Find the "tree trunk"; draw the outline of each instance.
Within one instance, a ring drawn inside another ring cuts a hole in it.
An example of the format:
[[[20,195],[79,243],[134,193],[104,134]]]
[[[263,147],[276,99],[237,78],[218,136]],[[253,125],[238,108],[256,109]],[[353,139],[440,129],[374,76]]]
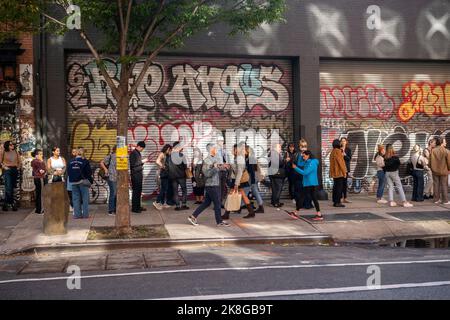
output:
[[[115,222],[116,227],[120,234],[126,234],[131,232],[129,197],[129,175],[128,170],[118,170],[117,175],[117,208]],[[117,136],[123,136],[127,139],[128,123],[128,118],[129,100],[126,95],[122,93],[117,105]],[[127,140],[125,140],[126,145],[128,146]]]

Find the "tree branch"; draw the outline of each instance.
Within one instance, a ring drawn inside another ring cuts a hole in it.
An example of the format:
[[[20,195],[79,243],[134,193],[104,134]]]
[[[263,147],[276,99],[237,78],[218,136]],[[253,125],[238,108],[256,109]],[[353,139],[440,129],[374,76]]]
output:
[[[137,46],[133,49],[132,54],[133,55],[141,56],[145,50],[145,48],[147,45],[148,41],[152,35],[153,35],[156,30],[157,23],[158,17],[162,10],[164,6],[164,4],[166,0],[160,0],[160,4],[157,11],[148,27],[146,29],[145,35],[142,44],[141,48],[136,53],[137,47]]]
[[[99,67],[100,73],[101,73],[111,90],[114,98],[115,98],[118,103],[119,100],[119,94],[118,89],[114,83],[112,79],[107,72],[103,67]],[[97,64],[101,65],[102,61],[102,60],[100,56],[92,43],[89,38],[83,30],[79,30],[80,35],[81,37],[86,43],[92,54],[93,54]]]
[[[163,43],[158,46],[147,58],[143,67],[137,79],[133,85],[128,93],[129,100],[136,91],[150,65],[153,61],[154,58],[158,55],[161,50],[169,44],[172,40],[189,22],[188,20],[180,25],[165,39]],[[197,4],[192,12],[192,15],[195,15],[199,8],[209,0],[203,0]]]

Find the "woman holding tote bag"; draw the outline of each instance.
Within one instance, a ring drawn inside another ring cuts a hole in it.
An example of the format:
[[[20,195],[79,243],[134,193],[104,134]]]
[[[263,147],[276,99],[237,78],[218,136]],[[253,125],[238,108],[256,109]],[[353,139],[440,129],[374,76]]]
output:
[[[240,193],[243,200],[249,213],[242,218],[246,219],[256,217],[252,206],[247,196],[248,192],[250,189],[250,177],[248,171],[246,170],[245,153],[245,143],[241,143],[238,145],[234,145],[233,150],[234,157],[234,161],[231,165],[231,173],[232,185],[231,194]],[[226,211],[222,217],[225,220],[229,219],[230,212],[225,207]]]

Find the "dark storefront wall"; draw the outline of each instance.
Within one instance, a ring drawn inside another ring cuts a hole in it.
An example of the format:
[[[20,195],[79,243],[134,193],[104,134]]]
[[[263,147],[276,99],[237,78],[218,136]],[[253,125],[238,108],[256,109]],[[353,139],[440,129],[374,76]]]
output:
[[[352,182],[352,190],[357,193],[369,191],[375,182],[376,167],[373,158],[379,143],[393,143],[403,164],[400,173],[403,184],[412,185],[412,178],[406,174],[406,163],[409,158],[412,147],[417,143],[424,149],[431,134],[445,136],[450,142],[450,64],[442,63],[363,61],[325,60],[320,63],[320,102],[322,134],[323,179],[325,188],[331,188],[333,182],[329,177],[329,156],[332,140],[336,138],[347,137],[354,155],[352,159],[351,172],[354,178]]]
[[[255,150],[258,157],[263,161],[265,152],[270,146],[270,139],[274,129],[278,130],[280,137],[286,142],[293,140],[293,109],[292,68],[290,60],[272,59],[204,58],[182,57],[161,57],[151,68],[133,100],[129,116],[128,144],[133,148],[141,139],[148,144],[142,155],[152,161],[144,166],[144,197],[153,195],[157,193],[155,161],[159,151],[164,144],[180,140],[185,146],[185,152],[190,162],[195,146],[204,152],[206,144],[216,139],[217,133],[221,133],[227,141],[233,140],[241,129],[239,141],[247,139],[247,143]],[[98,171],[98,163],[110,152],[111,148],[116,142],[116,113],[112,96],[90,55],[84,53],[68,54],[66,62],[67,84],[66,90],[67,98],[68,134],[71,147],[85,146],[87,157]],[[107,185],[95,174],[96,181],[91,192],[92,201],[105,203],[107,196]],[[117,79],[118,66],[112,60],[108,65],[109,72]],[[262,193],[268,194],[269,190],[261,184]],[[189,183],[189,194],[192,189]]]

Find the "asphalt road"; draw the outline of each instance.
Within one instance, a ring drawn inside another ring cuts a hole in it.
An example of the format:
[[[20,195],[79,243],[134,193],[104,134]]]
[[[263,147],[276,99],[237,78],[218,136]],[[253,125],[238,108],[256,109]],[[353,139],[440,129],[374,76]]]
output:
[[[67,289],[67,274],[56,274],[17,276],[12,274],[0,273],[0,299],[184,299],[188,300],[209,299],[450,299],[450,250],[440,249],[368,248],[348,247],[316,247],[255,245],[240,247],[214,247],[182,248],[180,253],[188,264],[182,267],[139,270],[92,272],[82,272],[80,281],[81,289]],[[379,284],[375,279],[375,274],[379,274]],[[375,287],[367,287],[368,279],[370,284]],[[69,283],[76,284],[71,278]]]

